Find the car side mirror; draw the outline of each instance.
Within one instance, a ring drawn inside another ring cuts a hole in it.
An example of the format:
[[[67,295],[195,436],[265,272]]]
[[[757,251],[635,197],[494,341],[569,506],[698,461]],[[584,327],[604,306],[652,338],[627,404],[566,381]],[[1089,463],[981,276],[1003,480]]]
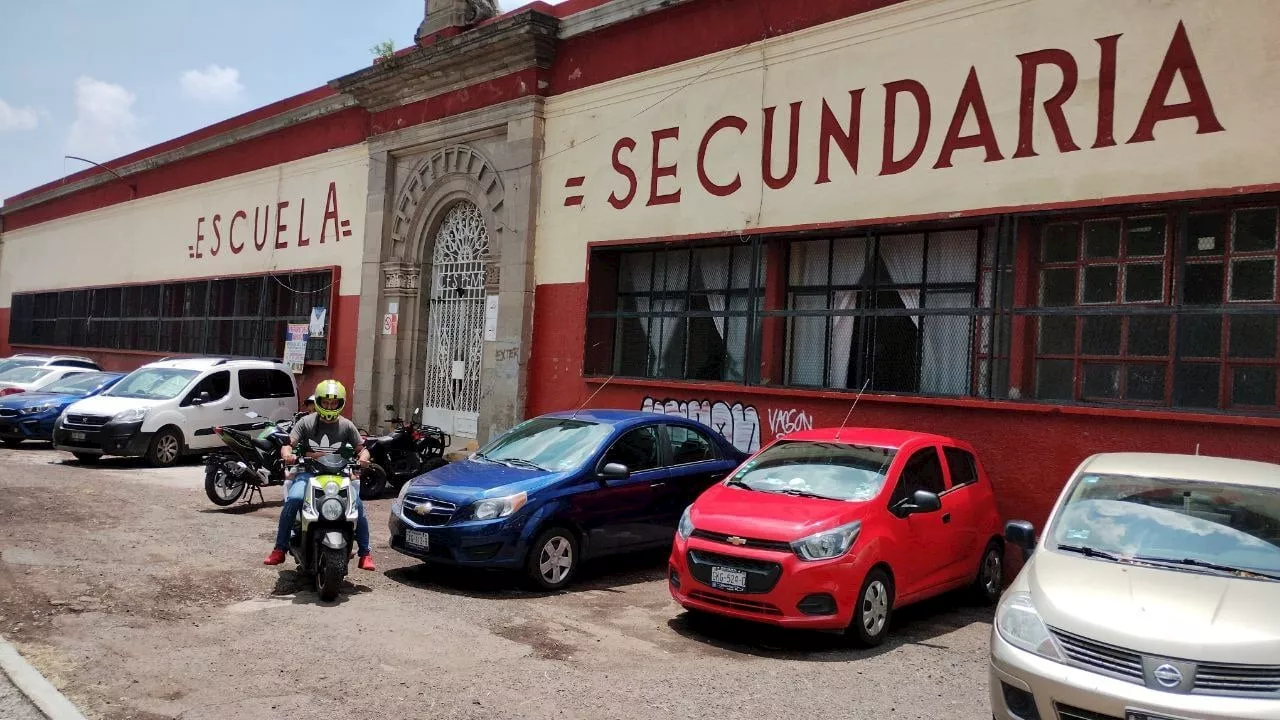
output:
[[[1005,526],[1005,538],[1008,545],[1016,546],[1022,551],[1024,561],[1029,560],[1034,551],[1036,543],[1036,534],[1034,526],[1030,522],[1023,520],[1013,520],[1007,522]]]
[[[208,403],[212,400],[210,393],[206,391],[201,391],[192,401],[192,405],[200,405]]]
[[[937,494],[926,490],[916,490],[910,498],[905,498],[894,505],[892,509],[895,514],[904,518],[910,515],[915,514],[936,512],[941,509],[941,500]]]
[[[602,467],[599,474],[600,478],[604,480],[615,479],[625,479],[629,477],[630,472],[627,466],[619,463],[608,463]]]

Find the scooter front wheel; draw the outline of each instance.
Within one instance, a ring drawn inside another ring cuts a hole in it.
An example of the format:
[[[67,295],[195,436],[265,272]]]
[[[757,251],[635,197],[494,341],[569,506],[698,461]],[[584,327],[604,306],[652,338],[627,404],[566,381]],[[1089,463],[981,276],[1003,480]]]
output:
[[[347,560],[347,553],[331,548],[325,547],[322,552],[316,574],[316,590],[321,600],[325,602],[331,602],[337,597],[345,572]]]
[[[238,501],[245,491],[247,485],[244,481],[234,477],[221,464],[210,464],[206,466],[205,481],[206,493],[211,502],[221,507],[229,506]]]

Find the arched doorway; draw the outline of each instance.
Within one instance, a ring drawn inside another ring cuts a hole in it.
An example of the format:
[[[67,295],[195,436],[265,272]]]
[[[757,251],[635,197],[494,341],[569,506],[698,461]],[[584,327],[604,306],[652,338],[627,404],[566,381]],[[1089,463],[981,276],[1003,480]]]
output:
[[[463,439],[476,437],[481,398],[481,370],[483,351],[485,316],[485,266],[490,256],[489,235],[481,210],[471,202],[461,201],[451,207],[441,222],[435,238],[432,260],[432,283],[428,306],[427,357],[423,407],[423,420]]]

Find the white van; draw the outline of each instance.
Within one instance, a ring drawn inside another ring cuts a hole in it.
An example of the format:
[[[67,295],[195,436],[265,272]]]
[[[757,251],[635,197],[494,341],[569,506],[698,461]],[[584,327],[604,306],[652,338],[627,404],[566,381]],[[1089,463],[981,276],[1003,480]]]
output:
[[[223,444],[214,431],[214,427],[249,425],[248,411],[277,422],[291,418],[298,408],[296,384],[288,366],[277,360],[212,357],[165,359],[136,369],[105,393],[73,403],[61,414],[54,427],[54,447],[73,454],[80,462],[91,463],[103,455],[145,457],[152,466],[170,466],[185,454],[198,454]]]

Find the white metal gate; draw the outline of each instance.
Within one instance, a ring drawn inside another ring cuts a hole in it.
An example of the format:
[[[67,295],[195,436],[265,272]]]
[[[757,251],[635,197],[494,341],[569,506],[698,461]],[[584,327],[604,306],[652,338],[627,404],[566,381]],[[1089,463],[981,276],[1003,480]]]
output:
[[[460,202],[448,212],[437,233],[432,262],[432,280],[428,324],[428,359],[424,398],[424,421],[459,437],[476,437],[481,389],[480,385],[485,305],[485,267],[489,254],[489,239],[483,217],[474,203]]]

